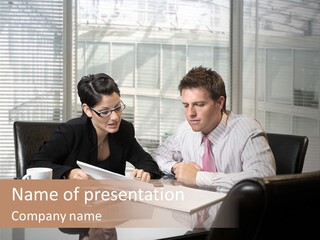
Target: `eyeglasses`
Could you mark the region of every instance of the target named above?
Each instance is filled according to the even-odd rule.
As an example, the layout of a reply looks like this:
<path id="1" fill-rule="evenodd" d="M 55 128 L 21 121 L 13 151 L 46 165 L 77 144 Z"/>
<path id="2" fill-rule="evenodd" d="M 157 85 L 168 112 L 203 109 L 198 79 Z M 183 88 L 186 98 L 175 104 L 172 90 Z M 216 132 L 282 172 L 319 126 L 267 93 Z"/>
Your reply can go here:
<path id="1" fill-rule="evenodd" d="M 91 107 L 89 108 L 93 111 L 100 117 L 109 117 L 112 113 L 113 111 L 117 113 L 120 112 L 122 112 L 126 107 L 126 105 L 121 101 L 119 106 L 115 107 L 111 109 L 104 110 L 99 112 L 97 111 Z"/>

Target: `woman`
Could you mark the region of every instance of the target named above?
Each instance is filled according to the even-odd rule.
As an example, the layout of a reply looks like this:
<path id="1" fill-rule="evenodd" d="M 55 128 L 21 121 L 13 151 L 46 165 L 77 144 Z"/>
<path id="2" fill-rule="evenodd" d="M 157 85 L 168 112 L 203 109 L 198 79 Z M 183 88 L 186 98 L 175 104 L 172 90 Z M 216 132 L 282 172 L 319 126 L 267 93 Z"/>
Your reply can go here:
<path id="1" fill-rule="evenodd" d="M 79 118 L 73 119 L 61 124 L 57 131 L 53 134 L 49 141 L 44 143 L 32 161 L 29 167 L 42 166 L 53 168 L 53 178 L 82 179 L 88 179 L 88 177 L 76 164 L 77 160 L 84 162 L 124 175 L 127 161 L 134 165 L 135 169 L 131 172 L 131 176 L 142 180 L 143 181 L 148 181 L 152 178 L 160 178 L 161 174 L 157 165 L 149 154 L 143 150 L 135 138 L 134 128 L 132 124 L 122 118 L 122 112 L 125 108 L 125 104 L 121 101 L 119 88 L 111 77 L 103 73 L 99 74 L 84 76 L 77 85 L 78 93 L 82 105 L 83 115 Z"/>

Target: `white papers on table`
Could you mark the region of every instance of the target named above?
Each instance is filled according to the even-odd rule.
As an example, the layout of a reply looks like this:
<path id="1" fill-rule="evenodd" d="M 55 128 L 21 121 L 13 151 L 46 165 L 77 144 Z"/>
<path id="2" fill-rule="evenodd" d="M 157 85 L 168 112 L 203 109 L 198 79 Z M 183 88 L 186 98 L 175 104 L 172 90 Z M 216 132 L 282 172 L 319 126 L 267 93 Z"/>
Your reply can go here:
<path id="1" fill-rule="evenodd" d="M 95 179 L 110 179 L 108 178 L 115 179 L 125 179 L 129 177 L 127 177 L 123 175 L 109 171 L 105 169 L 86 163 L 79 161 L 77 161 L 77 164 L 86 174 Z"/>
<path id="2" fill-rule="evenodd" d="M 180 185 L 172 186 L 174 185 L 163 185 L 165 186 L 156 188 L 157 192 L 158 198 L 153 198 L 150 200 L 146 199 L 142 200 L 142 202 L 156 206 L 191 213 L 203 208 L 207 207 L 223 200 L 226 195 L 225 193 L 222 193 L 193 188 L 188 187 Z M 160 198 L 162 194 L 162 198 Z"/>
<path id="3" fill-rule="evenodd" d="M 109 179 L 111 181 L 102 181 L 104 187 L 111 189 L 109 190 L 128 191 L 138 191 L 141 198 L 137 199 L 136 201 L 156 206 L 190 213 L 222 201 L 227 194 L 211 191 L 188 187 L 182 185 L 162 184 L 159 185 L 131 179 L 127 177 L 92 165 L 77 160 L 78 167 L 79 165 L 83 171 L 94 179 L 101 180 Z"/>

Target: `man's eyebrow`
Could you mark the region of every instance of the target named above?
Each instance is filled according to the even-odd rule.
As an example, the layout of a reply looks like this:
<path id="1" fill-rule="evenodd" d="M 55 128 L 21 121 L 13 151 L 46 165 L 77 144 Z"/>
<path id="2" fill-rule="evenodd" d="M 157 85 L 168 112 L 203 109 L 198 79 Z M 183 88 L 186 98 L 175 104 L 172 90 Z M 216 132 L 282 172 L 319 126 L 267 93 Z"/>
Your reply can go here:
<path id="1" fill-rule="evenodd" d="M 207 102 L 205 101 L 195 101 L 197 102 L 192 102 L 190 103 L 186 102 L 182 102 L 182 104 L 183 104 L 186 105 L 184 104 L 193 105 L 200 104 L 204 104 Z"/>
<path id="2" fill-rule="evenodd" d="M 202 103 L 202 104 L 207 102 L 205 101 L 196 101 L 191 103 L 192 104 L 197 104 Z"/>

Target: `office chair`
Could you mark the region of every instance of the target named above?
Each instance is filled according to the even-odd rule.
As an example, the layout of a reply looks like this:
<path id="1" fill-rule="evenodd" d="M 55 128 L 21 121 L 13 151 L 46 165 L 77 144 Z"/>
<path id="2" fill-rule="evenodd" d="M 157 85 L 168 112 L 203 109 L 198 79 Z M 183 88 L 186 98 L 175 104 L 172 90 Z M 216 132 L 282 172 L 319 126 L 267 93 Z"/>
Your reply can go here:
<path id="1" fill-rule="evenodd" d="M 283 174 L 290 174 L 301 173 L 303 168 L 304 162 L 309 140 L 306 136 L 300 136 L 281 134 L 271 133 L 267 133 L 267 137 L 272 151 L 274 155 L 276 163 L 276 175 Z"/>
<path id="2" fill-rule="evenodd" d="M 212 226 L 208 239 L 221 240 L 219 239 L 237 240 L 241 239 L 248 240 L 291 239 L 314 239 L 314 237 L 320 235 L 319 223 L 320 209 L 320 171 L 296 174 L 280 175 L 271 177 L 250 179 L 240 181 L 231 189 L 222 203 Z"/>
<path id="3" fill-rule="evenodd" d="M 16 172 L 16 177 L 21 178 L 26 172 L 26 170 L 30 162 L 33 158 L 39 149 L 41 145 L 44 141 L 48 140 L 52 134 L 58 127 L 60 123 L 56 122 L 33 122 L 21 121 L 17 121 L 13 123 L 14 137 L 15 152 Z"/>

